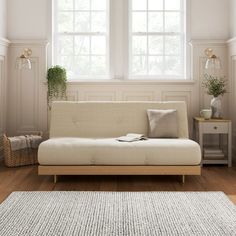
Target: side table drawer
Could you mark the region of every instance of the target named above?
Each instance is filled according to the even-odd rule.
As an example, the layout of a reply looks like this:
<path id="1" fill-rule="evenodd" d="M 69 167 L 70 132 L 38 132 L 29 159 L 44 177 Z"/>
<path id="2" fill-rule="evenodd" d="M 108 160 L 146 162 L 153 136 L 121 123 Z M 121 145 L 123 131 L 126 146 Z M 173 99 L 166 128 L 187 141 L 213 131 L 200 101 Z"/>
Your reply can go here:
<path id="1" fill-rule="evenodd" d="M 211 123 L 207 123 L 203 124 L 203 133 L 217 134 L 218 133 L 228 133 L 229 129 L 228 123 L 212 122 Z"/>

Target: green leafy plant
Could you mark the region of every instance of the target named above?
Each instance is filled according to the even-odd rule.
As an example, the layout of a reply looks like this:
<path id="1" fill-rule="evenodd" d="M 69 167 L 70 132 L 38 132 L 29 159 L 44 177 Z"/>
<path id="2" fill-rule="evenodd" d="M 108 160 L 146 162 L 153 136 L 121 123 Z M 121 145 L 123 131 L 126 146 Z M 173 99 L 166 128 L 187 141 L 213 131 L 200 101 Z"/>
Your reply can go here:
<path id="1" fill-rule="evenodd" d="M 67 81 L 66 69 L 60 66 L 56 65 L 48 69 L 47 73 L 48 91 L 48 105 L 54 98 L 55 100 L 62 99 L 66 99 Z M 50 108 L 50 105 L 49 106 Z"/>
<path id="2" fill-rule="evenodd" d="M 217 97 L 220 95 L 222 95 L 222 96 L 227 92 L 226 89 L 226 81 L 224 77 L 222 77 L 214 76 L 206 74 L 203 83 L 203 87 L 207 89 L 207 93 L 210 95 L 214 95 L 212 96 Z"/>

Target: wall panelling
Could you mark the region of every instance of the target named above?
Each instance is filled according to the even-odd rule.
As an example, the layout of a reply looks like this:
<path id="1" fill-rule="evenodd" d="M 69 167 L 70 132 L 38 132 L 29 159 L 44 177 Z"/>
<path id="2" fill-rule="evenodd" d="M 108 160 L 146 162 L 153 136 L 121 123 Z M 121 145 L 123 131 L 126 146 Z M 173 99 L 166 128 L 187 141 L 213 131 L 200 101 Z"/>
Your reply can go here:
<path id="1" fill-rule="evenodd" d="M 32 41 L 26 42 L 21 40 L 19 41 L 12 41 L 9 50 L 10 63 L 9 66 L 9 87 L 8 98 L 9 102 L 8 123 L 8 131 L 9 135 L 17 135 L 39 130 L 46 132 L 47 130 L 47 114 L 46 87 L 45 83 L 47 56 L 47 41 Z M 28 48 L 32 49 L 32 55 L 31 59 L 32 65 L 32 70 L 27 69 L 17 70 L 15 67 L 15 63 L 16 59 L 22 52 L 24 48 Z"/>
<path id="2" fill-rule="evenodd" d="M 5 39 L 0 38 L 0 158 L 2 158 L 3 152 L 2 141 L 2 137 L 3 133 L 6 133 L 6 124 L 7 104 L 7 51 L 9 43 L 9 41 Z"/>
<path id="3" fill-rule="evenodd" d="M 230 82 L 229 91 L 230 89 L 229 106 L 229 110 L 230 118 L 231 118 L 233 122 L 232 126 L 233 132 L 232 131 L 233 140 L 232 144 L 233 150 L 233 156 L 236 157 L 236 105 L 235 100 L 236 102 L 236 38 L 234 38 L 228 41 L 228 58 L 229 64 L 228 62 L 228 67 Z M 236 158 L 235 157 L 235 162 L 236 160 Z"/>
<path id="4" fill-rule="evenodd" d="M 227 57 L 226 42 L 219 40 L 193 40 L 191 43 L 191 67 L 192 75 L 191 80 L 171 81 L 141 81 L 127 80 L 95 81 L 77 81 L 68 83 L 68 91 L 67 96 L 69 101 L 163 101 L 184 101 L 187 103 L 190 127 L 190 132 L 192 129 L 192 117 L 198 115 L 200 109 L 209 107 L 210 97 L 204 93 L 201 85 L 203 76 L 203 64 L 206 59 L 204 51 L 207 47 L 213 48 L 216 54 L 221 57 L 223 63 L 225 76 L 227 71 L 225 68 L 227 61 Z M 23 133 L 29 131 L 41 130 L 47 133 L 48 129 L 48 121 L 46 96 L 47 86 L 46 82 L 47 48 L 47 43 L 44 41 L 19 41 L 13 41 L 10 47 L 10 73 L 9 82 L 10 86 L 9 95 L 9 104 L 10 109 L 8 117 L 8 132 L 13 135 Z M 15 59 L 25 47 L 30 47 L 33 51 L 32 59 L 33 67 L 31 71 L 17 71 L 14 66 Z M 225 102 L 227 102 L 228 96 L 225 96 Z M 225 114 L 227 117 L 228 113 L 226 108 Z"/>

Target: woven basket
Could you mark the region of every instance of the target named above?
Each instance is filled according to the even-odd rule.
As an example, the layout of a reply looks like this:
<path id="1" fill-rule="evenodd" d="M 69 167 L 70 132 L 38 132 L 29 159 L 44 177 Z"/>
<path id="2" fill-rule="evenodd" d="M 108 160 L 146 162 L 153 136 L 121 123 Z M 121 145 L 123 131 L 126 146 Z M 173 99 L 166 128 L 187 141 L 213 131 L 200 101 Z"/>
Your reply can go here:
<path id="1" fill-rule="evenodd" d="M 3 143 L 4 159 L 5 165 L 8 167 L 16 167 L 20 166 L 33 165 L 38 164 L 38 157 L 37 159 L 38 148 L 27 148 L 15 151 L 12 151 L 10 141 L 6 135 L 4 133 L 3 138 Z M 30 134 L 42 136 L 42 132 L 31 132 Z"/>

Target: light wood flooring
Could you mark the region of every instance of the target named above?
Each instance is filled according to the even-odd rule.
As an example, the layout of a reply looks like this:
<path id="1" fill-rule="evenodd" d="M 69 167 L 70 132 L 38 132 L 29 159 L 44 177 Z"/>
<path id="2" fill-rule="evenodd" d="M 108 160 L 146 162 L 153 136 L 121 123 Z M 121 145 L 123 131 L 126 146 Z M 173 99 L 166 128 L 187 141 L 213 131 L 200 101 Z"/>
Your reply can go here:
<path id="1" fill-rule="evenodd" d="M 13 191 L 222 191 L 229 196 L 232 201 L 236 204 L 236 167 L 230 168 L 222 166 L 211 166 L 203 167 L 202 172 L 202 176 L 187 176 L 185 184 L 181 184 L 179 176 L 60 176 L 58 183 L 54 184 L 52 176 L 37 176 L 37 166 L 33 166 L 14 168 L 7 168 L 0 164 L 0 203 Z"/>

